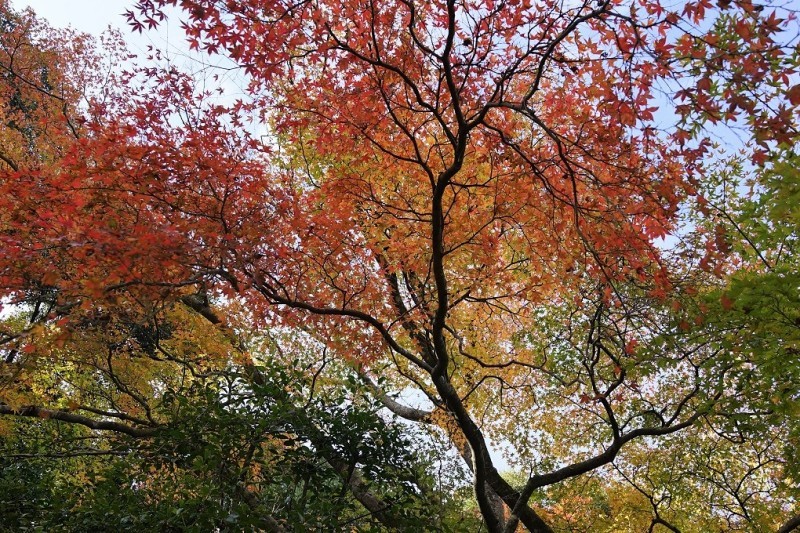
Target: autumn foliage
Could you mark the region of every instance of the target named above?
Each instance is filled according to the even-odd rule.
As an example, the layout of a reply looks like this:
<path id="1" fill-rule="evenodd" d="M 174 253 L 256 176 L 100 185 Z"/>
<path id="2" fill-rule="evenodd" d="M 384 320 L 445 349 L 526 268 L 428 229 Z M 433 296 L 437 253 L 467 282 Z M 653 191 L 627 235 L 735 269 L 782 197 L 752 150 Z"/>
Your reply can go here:
<path id="1" fill-rule="evenodd" d="M 753 410 L 740 372 L 757 364 L 704 322 L 713 315 L 703 298 L 746 260 L 733 256 L 728 230 L 695 220 L 684 243 L 686 213 L 709 214 L 708 192 L 719 163 L 717 141 L 729 127 L 741 133 L 748 168 L 758 174 L 798 142 L 797 14 L 789 7 L 740 1 L 686 2 L 679 8 L 657 0 L 576 2 L 509 1 L 139 0 L 126 15 L 136 32 L 160 25 L 167 16 L 180 16 L 191 48 L 232 59 L 248 81 L 248 94 L 237 101 L 198 89 L 197 80 L 176 68 L 152 64 L 101 73 L 86 63 L 116 62 L 125 54 L 113 40 L 103 56 L 81 36 L 49 30 L 29 12 L 15 13 L 3 2 L 0 159 L 0 292 L 9 309 L 28 309 L 28 318 L 0 333 L 10 378 L 0 389 L 3 414 L 31 415 L 33 406 L 77 424 L 115 420 L 107 429 L 145 438 L 166 421 L 152 405 L 167 385 L 183 390 L 159 364 L 190 366 L 202 375 L 238 368 L 256 384 L 263 346 L 251 341 L 264 332 L 298 332 L 308 349 L 347 363 L 390 411 L 440 431 L 469 463 L 479 509 L 489 531 L 549 531 L 558 524 L 592 524 L 594 494 L 579 494 L 577 482 L 611 494 L 609 510 L 636 509 L 645 527 L 677 527 L 691 498 L 668 504 L 655 496 L 664 485 L 706 486 L 716 457 L 694 466 L 709 477 L 684 483 L 648 460 L 649 453 L 678 453 L 680 436 L 689 431 L 701 457 L 733 418 Z M 59 364 L 68 365 L 81 386 L 52 383 L 58 398 L 18 385 Z M 521 486 L 513 486 L 496 470 L 487 440 L 508 444 L 510 465 L 526 474 Z M 110 393 L 63 399 L 89 387 L 94 374 L 105 375 L 127 401 L 109 401 Z M 428 400 L 429 410 L 401 406 L 390 393 L 411 390 Z M 766 497 L 760 524 L 778 525 L 786 511 Z M 158 322 L 184 326 L 160 338 Z M 133 334 L 146 324 L 156 337 Z M 723 292 L 720 312 L 734 308 Z"/>

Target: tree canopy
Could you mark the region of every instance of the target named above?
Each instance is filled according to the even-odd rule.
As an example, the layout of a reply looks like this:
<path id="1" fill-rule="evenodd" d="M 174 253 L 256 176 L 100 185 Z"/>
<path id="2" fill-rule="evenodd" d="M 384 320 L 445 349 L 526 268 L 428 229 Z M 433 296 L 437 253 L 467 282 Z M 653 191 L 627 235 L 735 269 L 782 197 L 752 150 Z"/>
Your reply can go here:
<path id="1" fill-rule="evenodd" d="M 0 497 L 24 503 L 7 520 L 29 530 L 53 524 L 84 531 L 108 520 L 132 529 L 399 530 L 512 531 L 790 531 L 800 520 L 798 469 L 800 386 L 797 227 L 800 26 L 792 3 L 692 0 L 679 6 L 654 0 L 531 1 L 139 0 L 125 14 L 134 32 L 180 17 L 190 47 L 229 60 L 248 85 L 246 94 L 231 97 L 155 54 L 139 63 L 131 62 L 117 34 L 97 43 L 87 36 L 51 28 L 29 11 L 17 12 L 0 0 L 0 295 L 5 309 L 0 338 L 0 422 L 6 437 L 0 465 Z M 500 473 L 496 447 L 512 471 Z M 472 496 L 455 489 L 468 482 Z"/>

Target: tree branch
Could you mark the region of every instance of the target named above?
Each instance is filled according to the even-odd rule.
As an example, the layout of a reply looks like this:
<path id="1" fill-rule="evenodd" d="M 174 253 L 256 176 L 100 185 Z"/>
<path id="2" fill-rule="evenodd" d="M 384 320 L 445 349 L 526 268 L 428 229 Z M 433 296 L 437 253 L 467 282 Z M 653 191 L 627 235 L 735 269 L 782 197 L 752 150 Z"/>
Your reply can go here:
<path id="1" fill-rule="evenodd" d="M 107 431 L 111 431 L 128 435 L 135 438 L 146 438 L 151 437 L 156 433 L 158 429 L 154 427 L 136 427 L 112 421 L 97 420 L 71 412 L 59 410 L 48 409 L 35 406 L 27 406 L 15 409 L 5 404 L 0 404 L 0 415 L 6 415 L 27 417 L 56 420 L 85 426 L 94 430 Z"/>
<path id="2" fill-rule="evenodd" d="M 778 529 L 777 533 L 788 533 L 800 529 L 800 513 L 787 521 Z"/>

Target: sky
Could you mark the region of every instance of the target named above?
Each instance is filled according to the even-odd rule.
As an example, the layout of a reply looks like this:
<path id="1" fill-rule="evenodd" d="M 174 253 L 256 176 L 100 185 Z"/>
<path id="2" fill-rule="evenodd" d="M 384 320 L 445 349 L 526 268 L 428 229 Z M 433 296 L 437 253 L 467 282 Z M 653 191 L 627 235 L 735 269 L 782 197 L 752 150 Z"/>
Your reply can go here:
<path id="1" fill-rule="evenodd" d="M 50 21 L 51 25 L 61 27 L 70 25 L 79 30 L 89 33 L 98 34 L 111 25 L 121 29 L 125 23 L 123 13 L 134 3 L 129 0 L 11 0 L 12 6 L 16 9 L 31 7 L 38 15 Z"/>
<path id="2" fill-rule="evenodd" d="M 40 18 L 44 19 L 53 27 L 71 27 L 76 30 L 94 35 L 99 35 L 110 27 L 121 31 L 128 45 L 129 50 L 140 55 L 146 52 L 148 46 L 154 46 L 175 56 L 188 54 L 188 47 L 177 15 L 168 19 L 167 23 L 154 30 L 137 33 L 132 32 L 123 14 L 135 4 L 135 0 L 9 0 L 14 9 L 21 10 L 27 7 L 32 8 Z"/>
<path id="3" fill-rule="evenodd" d="M 181 14 L 176 9 L 158 28 L 140 33 L 133 32 L 126 22 L 125 11 L 133 8 L 137 0 L 9 0 L 13 9 L 20 10 L 30 7 L 38 17 L 47 21 L 50 26 L 58 28 L 68 27 L 97 36 L 110 28 L 120 30 L 129 50 L 139 57 L 133 61 L 140 65 L 147 63 L 148 47 L 157 48 L 162 52 L 160 64 L 168 63 L 194 75 L 199 87 L 212 92 L 217 88 L 222 89 L 220 94 L 215 93 L 209 98 L 216 99 L 221 103 L 231 103 L 238 98 L 247 99 L 247 81 L 240 70 L 230 68 L 231 64 L 220 55 L 210 57 L 200 52 L 190 50 L 181 26 Z M 254 120 L 249 126 L 253 135 L 264 138 L 268 132 L 263 125 Z"/>

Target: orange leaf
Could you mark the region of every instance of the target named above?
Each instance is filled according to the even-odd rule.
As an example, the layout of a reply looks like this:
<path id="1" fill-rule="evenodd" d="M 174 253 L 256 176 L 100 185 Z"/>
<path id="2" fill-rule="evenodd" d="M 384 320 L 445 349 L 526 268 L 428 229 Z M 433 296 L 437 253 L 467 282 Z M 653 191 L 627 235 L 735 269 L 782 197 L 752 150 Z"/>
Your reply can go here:
<path id="1" fill-rule="evenodd" d="M 792 105 L 796 106 L 800 105 L 800 84 L 798 84 L 793 86 L 793 87 L 786 91 L 786 95 L 789 101 Z"/>
<path id="2" fill-rule="evenodd" d="M 733 308 L 734 302 L 728 295 L 723 293 L 721 297 L 720 298 L 720 302 L 724 310 L 730 310 Z"/>

